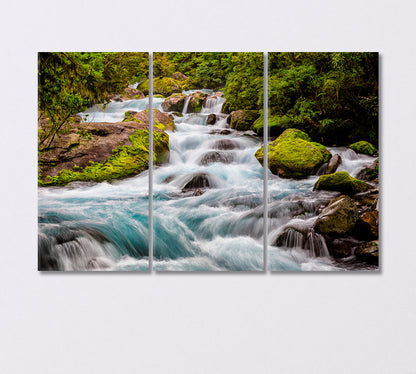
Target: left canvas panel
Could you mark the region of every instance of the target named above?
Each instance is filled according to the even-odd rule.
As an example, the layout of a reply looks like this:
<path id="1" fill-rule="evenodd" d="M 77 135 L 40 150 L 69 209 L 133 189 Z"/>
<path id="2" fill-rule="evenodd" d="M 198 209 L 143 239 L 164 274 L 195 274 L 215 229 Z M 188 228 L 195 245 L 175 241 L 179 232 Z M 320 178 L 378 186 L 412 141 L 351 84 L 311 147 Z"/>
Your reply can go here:
<path id="1" fill-rule="evenodd" d="M 51 53 L 46 52 L 38 54 L 38 271 L 149 271 L 149 155 L 148 98 L 136 87 L 149 76 L 149 53 L 114 52 L 108 53 L 73 52 Z"/>

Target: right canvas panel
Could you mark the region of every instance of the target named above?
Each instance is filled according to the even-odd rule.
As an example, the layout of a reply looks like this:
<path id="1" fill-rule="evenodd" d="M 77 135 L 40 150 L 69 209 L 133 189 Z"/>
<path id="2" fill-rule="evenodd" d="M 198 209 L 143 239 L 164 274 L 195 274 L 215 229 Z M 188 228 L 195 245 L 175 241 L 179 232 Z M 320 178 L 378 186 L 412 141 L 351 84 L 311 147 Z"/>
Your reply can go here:
<path id="1" fill-rule="evenodd" d="M 371 52 L 336 52 L 318 53 L 274 52 L 268 54 L 268 166 L 269 170 L 268 185 L 269 198 L 268 217 L 268 268 L 272 271 L 379 271 L 379 173 L 378 78 L 379 54 Z"/>

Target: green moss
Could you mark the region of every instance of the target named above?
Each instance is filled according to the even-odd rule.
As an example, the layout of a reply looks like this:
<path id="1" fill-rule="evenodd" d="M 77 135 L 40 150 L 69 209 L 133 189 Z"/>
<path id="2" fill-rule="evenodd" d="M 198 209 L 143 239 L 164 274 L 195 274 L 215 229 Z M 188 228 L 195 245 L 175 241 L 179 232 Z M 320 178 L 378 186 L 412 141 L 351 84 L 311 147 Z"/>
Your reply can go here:
<path id="1" fill-rule="evenodd" d="M 149 165 L 149 161 L 148 157 L 149 153 L 148 146 L 149 135 L 148 130 L 136 130 L 129 138 L 132 143 L 132 146 L 120 146 L 112 152 L 112 156 L 102 163 L 90 162 L 90 165 L 82 169 L 78 166 L 74 166 L 73 170 L 63 170 L 56 176 L 48 176 L 49 181 L 41 185 L 65 185 L 74 181 L 93 181 L 97 182 L 110 181 L 127 177 L 137 174 L 147 169 Z M 154 163 L 159 164 L 166 161 L 169 155 L 169 137 L 166 133 L 155 131 L 153 136 L 154 150 Z"/>
<path id="2" fill-rule="evenodd" d="M 373 156 L 377 154 L 377 149 L 370 143 L 366 141 L 360 141 L 349 145 L 349 149 L 350 148 L 356 152 L 359 153 L 367 154 L 368 155 Z"/>
<path id="3" fill-rule="evenodd" d="M 327 163 L 331 159 L 332 155 L 326 148 L 325 146 L 319 143 L 315 142 L 311 142 L 311 144 L 312 144 L 316 147 L 321 151 L 322 155 L 324 158 L 324 162 Z"/>
<path id="4" fill-rule="evenodd" d="M 292 128 L 285 130 L 279 137 L 278 139 L 300 139 L 304 140 L 308 142 L 311 142 L 311 140 L 309 136 L 304 132 L 300 130 Z"/>
<path id="5" fill-rule="evenodd" d="M 162 95 L 162 97 L 166 97 L 171 95 L 171 94 L 176 92 L 180 92 L 184 89 L 185 83 L 174 79 L 169 77 L 165 77 L 161 78 L 155 78 L 153 82 L 153 93 L 156 94 Z M 150 94 L 149 93 L 149 81 L 145 80 L 138 88 L 140 90 L 146 95 Z"/>
<path id="6" fill-rule="evenodd" d="M 352 195 L 357 193 L 366 191 L 372 187 L 364 182 L 354 178 L 350 176 L 346 171 L 340 171 L 335 173 L 327 175 L 323 175 L 319 177 L 318 181 L 314 184 L 314 190 L 323 190 L 338 191 L 345 194 Z"/>
<path id="7" fill-rule="evenodd" d="M 123 122 L 133 122 L 144 123 L 138 119 L 134 117 L 134 114 L 137 112 L 132 111 L 128 111 L 126 112 L 124 117 Z"/>
<path id="8" fill-rule="evenodd" d="M 281 134 L 276 140 L 269 144 L 268 149 L 269 169 L 275 174 L 287 178 L 303 178 L 314 173 L 324 163 L 326 155 L 326 149 L 318 143 L 311 143 L 308 135 L 300 130 L 294 129 L 288 129 Z M 264 149 L 262 146 L 255 155 L 259 162 L 263 164 L 264 154 Z"/>

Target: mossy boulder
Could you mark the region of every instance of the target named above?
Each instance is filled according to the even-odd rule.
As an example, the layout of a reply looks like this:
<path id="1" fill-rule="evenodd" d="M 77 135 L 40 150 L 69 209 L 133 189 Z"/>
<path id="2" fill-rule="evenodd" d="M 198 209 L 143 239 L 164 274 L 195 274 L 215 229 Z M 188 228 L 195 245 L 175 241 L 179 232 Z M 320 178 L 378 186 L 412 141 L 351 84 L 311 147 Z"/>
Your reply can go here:
<path id="1" fill-rule="evenodd" d="M 185 100 L 187 96 L 185 94 L 179 93 L 175 93 L 170 96 L 162 103 L 162 107 L 165 112 L 179 112 L 181 113 L 184 107 Z"/>
<path id="2" fill-rule="evenodd" d="M 43 186 L 65 185 L 74 181 L 90 181 L 99 182 L 125 178 L 138 174 L 147 169 L 149 165 L 149 132 L 147 126 L 134 121 L 119 123 L 101 123 L 79 124 L 83 134 L 89 133 L 89 138 L 72 145 L 66 149 L 57 148 L 42 153 L 39 158 L 40 172 L 39 184 Z M 169 161 L 169 135 L 156 128 L 153 133 L 154 155 L 153 163 L 160 164 Z M 47 159 L 53 156 L 53 163 Z"/>
<path id="3" fill-rule="evenodd" d="M 304 178 L 315 173 L 325 161 L 324 155 L 326 152 L 326 148 L 318 143 L 313 143 L 307 134 L 297 129 L 288 129 L 281 134 L 278 138 L 268 145 L 268 160 L 269 168 L 272 173 L 284 178 L 294 178 L 299 179 Z M 264 154 L 263 145 L 254 155 L 263 166 Z"/>
<path id="4" fill-rule="evenodd" d="M 237 111 L 233 111 L 228 118 L 230 118 L 226 120 L 229 121 L 231 128 L 240 131 L 246 131 L 251 129 L 254 123 L 258 116 L 258 111 L 254 110 L 239 110 Z"/>
<path id="5" fill-rule="evenodd" d="M 358 153 L 366 154 L 372 156 L 376 155 L 378 153 L 376 148 L 370 143 L 366 141 L 359 141 L 348 146 L 351 148 L 351 149 Z"/>
<path id="6" fill-rule="evenodd" d="M 140 99 L 144 99 L 145 97 L 144 93 L 141 91 L 140 90 L 129 87 L 126 87 L 123 92 L 120 96 L 123 99 L 127 100 Z"/>
<path id="7" fill-rule="evenodd" d="M 160 130 L 165 131 L 163 130 L 168 130 L 173 131 L 177 129 L 172 118 L 168 115 L 159 111 L 158 109 L 153 109 L 153 114 L 154 126 Z M 125 117 L 122 122 L 137 122 L 141 124 L 148 126 L 149 122 L 149 113 L 147 108 L 146 110 L 138 112 L 134 111 L 129 111 L 125 112 Z"/>
<path id="8" fill-rule="evenodd" d="M 153 94 L 160 94 L 166 97 L 170 96 L 174 93 L 180 93 L 187 88 L 186 81 L 181 81 L 168 77 L 161 78 L 155 78 L 153 81 Z M 142 91 L 147 95 L 149 94 L 149 80 L 145 80 L 138 88 Z"/>
<path id="9" fill-rule="evenodd" d="M 354 178 L 350 176 L 346 171 L 340 171 L 335 173 L 327 175 L 323 175 L 319 177 L 318 181 L 314 184 L 314 190 L 321 190 L 338 191 L 344 194 L 353 195 L 357 193 L 362 192 L 369 190 L 372 187 L 365 182 Z"/>
<path id="10" fill-rule="evenodd" d="M 189 95 L 189 99 L 187 109 L 187 113 L 200 113 L 208 95 L 202 92 L 198 91 Z"/>
<path id="11" fill-rule="evenodd" d="M 331 159 L 332 155 L 327 149 L 325 146 L 319 143 L 315 142 L 311 142 L 311 144 L 312 144 L 319 149 L 324 159 L 324 163 L 327 163 Z"/>
<path id="12" fill-rule="evenodd" d="M 353 230 L 358 219 L 358 210 L 353 200 L 348 196 L 343 195 L 331 201 L 328 206 L 324 209 L 315 221 L 314 228 L 316 232 L 332 236 L 340 236 L 345 235 Z"/>

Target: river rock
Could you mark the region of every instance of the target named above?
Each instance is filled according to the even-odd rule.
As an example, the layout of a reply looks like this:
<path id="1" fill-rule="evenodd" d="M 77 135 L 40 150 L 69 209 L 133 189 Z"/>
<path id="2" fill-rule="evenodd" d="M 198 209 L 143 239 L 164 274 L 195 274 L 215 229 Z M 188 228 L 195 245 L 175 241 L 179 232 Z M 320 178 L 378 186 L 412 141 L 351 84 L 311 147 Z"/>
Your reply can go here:
<path id="1" fill-rule="evenodd" d="M 208 95 L 202 92 L 198 91 L 197 91 L 188 96 L 189 98 L 187 110 L 187 113 L 197 113 L 201 112 L 201 110 L 205 102 Z"/>
<path id="2" fill-rule="evenodd" d="M 350 236 L 339 238 L 327 237 L 326 241 L 328 250 L 332 257 L 337 258 L 343 258 L 352 256 L 355 250 L 362 242 Z"/>
<path id="3" fill-rule="evenodd" d="M 148 124 L 137 121 L 127 121 L 129 122 L 109 123 L 102 122 L 94 123 L 75 123 L 68 127 L 67 132 L 56 137 L 48 150 L 41 152 L 39 156 L 40 173 L 40 182 L 47 184 L 66 184 L 73 180 L 94 181 L 106 180 L 108 174 L 108 180 L 136 174 L 146 169 L 148 153 L 141 149 L 136 151 L 136 146 L 132 143 L 131 136 L 138 138 L 144 137 L 143 143 L 148 143 Z M 161 163 L 169 159 L 169 136 L 155 127 L 154 148 L 156 163 Z M 91 163 L 108 164 L 108 170 L 104 173 L 97 172 L 89 176 L 82 175 L 82 179 L 76 179 L 79 172 L 91 165 Z M 116 157 L 114 152 L 121 146 L 125 146 L 125 160 L 110 168 L 111 160 Z M 51 180 L 47 177 L 57 177 L 57 181 Z M 65 176 L 59 177 L 63 172 Z"/>
<path id="4" fill-rule="evenodd" d="M 254 122 L 258 117 L 258 111 L 254 110 L 239 110 L 237 111 L 233 111 L 227 119 L 227 121 L 231 126 L 231 128 L 240 131 L 245 131 L 250 130 Z"/>
<path id="5" fill-rule="evenodd" d="M 378 211 L 372 210 L 374 211 L 367 211 L 360 215 L 359 219 L 357 223 L 357 236 L 367 240 L 371 240 L 378 239 L 379 233 L 379 218 Z"/>
<path id="6" fill-rule="evenodd" d="M 165 113 L 160 112 L 158 109 L 153 109 L 153 120 L 156 127 L 162 130 L 168 130 L 173 131 L 177 129 L 175 125 L 172 117 Z M 123 122 L 127 122 L 131 121 L 140 123 L 145 124 L 147 127 L 149 123 L 149 113 L 147 108 L 146 110 L 138 112 L 134 111 L 127 111 L 124 118 Z"/>
<path id="7" fill-rule="evenodd" d="M 371 181 L 374 183 L 378 184 L 379 172 L 379 159 L 378 159 L 369 167 L 363 169 L 358 173 L 357 178 L 358 179 L 366 181 Z"/>
<path id="8" fill-rule="evenodd" d="M 365 182 L 356 179 L 350 176 L 347 172 L 343 171 L 339 171 L 332 174 L 320 176 L 318 180 L 314 186 L 314 190 L 323 190 L 336 191 L 340 192 L 344 194 L 353 195 L 357 193 L 366 191 L 372 188 Z"/>
<path id="9" fill-rule="evenodd" d="M 372 156 L 376 155 L 377 153 L 377 149 L 370 143 L 366 141 L 359 141 L 348 146 L 351 148 L 351 149 L 358 153 L 366 154 Z"/>
<path id="10" fill-rule="evenodd" d="M 268 152 L 269 168 L 273 174 L 277 175 L 284 178 L 295 178 L 299 179 L 304 178 L 309 175 L 314 174 L 325 161 L 322 149 L 311 142 L 309 136 L 305 133 L 296 129 L 287 129 L 275 140 L 268 145 Z M 254 155 L 263 166 L 264 152 L 263 145 Z"/>
<path id="11" fill-rule="evenodd" d="M 129 100 L 138 99 L 144 99 L 145 97 L 144 93 L 141 91 L 140 90 L 129 87 L 126 87 L 123 92 L 120 96 L 123 99 Z"/>
<path id="12" fill-rule="evenodd" d="M 223 129 L 214 129 L 209 132 L 209 134 L 214 135 L 214 134 L 225 135 L 229 135 L 233 132 L 231 130 Z"/>
<path id="13" fill-rule="evenodd" d="M 213 163 L 221 163 L 228 164 L 234 161 L 234 157 L 233 153 L 227 152 L 211 151 L 206 153 L 201 157 L 201 158 L 199 162 L 200 165 L 205 165 L 203 166 L 209 165 Z"/>
<path id="14" fill-rule="evenodd" d="M 213 125 L 215 124 L 217 119 L 216 120 L 216 115 L 213 113 L 212 113 L 208 115 L 206 124 L 209 125 Z"/>
<path id="15" fill-rule="evenodd" d="M 335 154 L 330 160 L 325 170 L 324 174 L 330 174 L 334 173 L 342 161 L 341 157 L 339 154 Z"/>
<path id="16" fill-rule="evenodd" d="M 162 107 L 165 112 L 179 112 L 181 113 L 183 109 L 185 100 L 187 96 L 184 94 L 180 93 L 177 93 L 173 94 L 169 97 L 163 102 L 162 103 Z"/>
<path id="17" fill-rule="evenodd" d="M 358 260 L 364 261 L 370 264 L 377 265 L 379 264 L 379 244 L 378 239 L 374 241 L 368 242 L 361 245 L 356 249 L 354 254 Z"/>
<path id="18" fill-rule="evenodd" d="M 190 177 L 184 184 L 181 191 L 185 192 L 189 190 L 197 189 L 201 189 L 208 188 L 212 187 L 211 178 L 209 174 L 207 173 L 197 173 L 195 174 L 190 176 Z"/>
<path id="19" fill-rule="evenodd" d="M 358 219 L 358 210 L 353 200 L 348 196 L 340 196 L 330 202 L 328 206 L 320 213 L 315 222 L 314 227 L 315 231 L 322 234 L 326 234 L 332 236 L 342 236 L 352 231 L 353 230 Z"/>
<path id="20" fill-rule="evenodd" d="M 231 150 L 240 148 L 238 143 L 237 142 L 230 139 L 219 139 L 214 143 L 212 147 L 213 149 L 224 150 Z"/>

